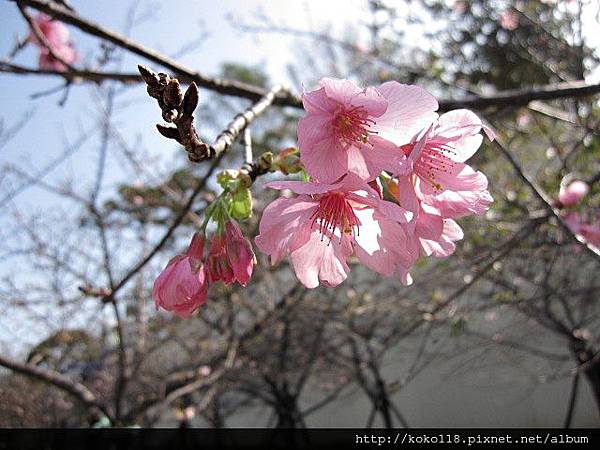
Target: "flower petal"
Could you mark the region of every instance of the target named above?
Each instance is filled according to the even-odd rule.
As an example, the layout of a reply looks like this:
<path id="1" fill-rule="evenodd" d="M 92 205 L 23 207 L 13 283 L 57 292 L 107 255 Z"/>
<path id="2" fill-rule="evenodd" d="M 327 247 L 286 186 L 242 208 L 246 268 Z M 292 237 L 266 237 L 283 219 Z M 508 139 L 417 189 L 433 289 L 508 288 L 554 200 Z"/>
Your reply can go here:
<path id="1" fill-rule="evenodd" d="M 387 219 L 371 209 L 356 210 L 357 216 L 361 223 L 359 230 L 355 237 L 355 251 L 359 261 L 371 269 L 386 276 L 393 276 L 397 265 L 408 267 L 413 264 L 418 256 L 418 248 L 408 245 L 408 237 L 404 229 L 399 223 Z"/>
<path id="2" fill-rule="evenodd" d="M 450 191 L 446 190 L 436 195 L 425 196 L 423 201 L 438 209 L 444 217 L 451 218 L 458 218 L 473 214 L 479 215 L 483 214 L 489 209 L 489 205 L 493 202 L 493 198 L 487 190 L 479 191 Z"/>
<path id="3" fill-rule="evenodd" d="M 322 88 L 307 92 L 303 92 L 302 97 L 303 105 L 308 114 L 323 114 L 331 116 L 335 111 L 339 104 L 338 102 L 329 98 L 326 93 L 325 88 L 321 87 Z"/>
<path id="4" fill-rule="evenodd" d="M 475 114 L 469 110 L 463 109 L 449 111 L 438 118 L 438 128 L 436 131 L 438 138 L 449 144 L 454 150 L 452 157 L 453 160 L 463 162 L 470 158 L 479 148 L 483 140 L 483 136 L 480 133 L 483 125 L 480 118 Z"/>
<path id="5" fill-rule="evenodd" d="M 313 178 L 325 183 L 332 183 L 348 172 L 348 154 L 345 148 L 332 138 L 323 140 L 310 147 L 300 147 L 300 158 L 308 174 Z"/>
<path id="6" fill-rule="evenodd" d="M 332 118 L 330 115 L 318 114 L 308 114 L 299 120 L 297 131 L 298 141 L 298 146 L 302 149 L 307 149 L 313 147 L 325 139 L 333 139 L 333 131 L 331 125 Z"/>
<path id="7" fill-rule="evenodd" d="M 344 105 L 349 106 L 351 103 L 351 99 L 361 93 L 362 89 L 348 79 L 338 79 L 325 77 L 321 79 L 319 84 L 323 87 L 328 98 L 336 101 Z"/>
<path id="8" fill-rule="evenodd" d="M 264 211 L 259 226 L 259 234 L 255 239 L 255 243 L 262 252 L 270 255 L 272 264 L 274 264 L 306 242 L 308 234 L 303 232 L 303 228 L 310 227 L 310 217 L 317 207 L 318 203 L 305 196 L 300 196 L 295 198 L 279 198 L 267 206 Z"/>
<path id="9" fill-rule="evenodd" d="M 430 183 L 426 182 L 420 183 L 420 188 L 425 195 L 438 194 L 445 190 L 456 191 L 483 191 L 487 189 L 488 184 L 486 176 L 481 172 L 475 171 L 465 163 L 456 162 L 451 165 L 446 166 L 444 170 L 434 170 L 434 181 L 440 185 L 435 187 Z"/>
<path id="10" fill-rule="evenodd" d="M 340 239 L 336 236 L 327 236 L 323 237 L 319 231 L 315 229 L 310 234 L 309 240 L 295 251 L 291 253 L 291 261 L 298 279 L 308 288 L 314 288 L 318 286 L 320 282 L 328 286 L 334 287 L 338 285 L 346 279 L 350 270 L 345 260 L 352 254 L 352 247 L 344 234 Z"/>
<path id="11" fill-rule="evenodd" d="M 381 85 L 378 90 L 388 100 L 388 107 L 385 113 L 377 119 L 377 123 L 372 127 L 372 131 L 377 131 L 379 136 L 392 142 L 397 145 L 407 144 L 413 136 L 435 120 L 437 116 L 438 103 L 432 95 L 421 87 L 401 84 L 395 81 L 390 81 Z"/>

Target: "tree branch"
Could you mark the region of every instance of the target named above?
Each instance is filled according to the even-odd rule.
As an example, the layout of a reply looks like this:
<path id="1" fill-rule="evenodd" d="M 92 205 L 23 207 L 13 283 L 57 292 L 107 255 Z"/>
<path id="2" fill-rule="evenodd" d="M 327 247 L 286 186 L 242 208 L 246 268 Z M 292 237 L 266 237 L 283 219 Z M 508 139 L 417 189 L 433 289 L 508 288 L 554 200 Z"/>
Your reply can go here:
<path id="1" fill-rule="evenodd" d="M 470 108 L 478 110 L 483 110 L 490 107 L 512 107 L 525 106 L 530 102 L 536 100 L 552 100 L 562 98 L 567 98 L 591 96 L 600 93 L 600 84 L 587 85 L 586 82 L 575 81 L 571 82 L 555 83 L 537 87 L 512 90 L 505 90 L 489 96 L 468 96 L 464 98 L 456 100 L 444 100 L 440 102 L 440 110 L 448 110 L 460 108 Z"/>
<path id="2" fill-rule="evenodd" d="M 5 73 L 21 75 L 40 76 L 53 76 L 62 78 L 66 81 L 73 84 L 87 81 L 97 83 L 101 83 L 105 81 L 117 81 L 125 84 L 140 83 L 144 81 L 138 73 L 129 73 L 105 72 L 74 68 L 73 70 L 63 71 L 58 71 L 46 69 L 38 69 L 15 64 L 5 61 L 0 61 L 0 72 Z"/>
<path id="3" fill-rule="evenodd" d="M 103 405 L 97 400 L 95 396 L 87 387 L 80 383 L 72 380 L 56 371 L 39 367 L 34 365 L 22 363 L 8 358 L 0 354 L 0 365 L 18 373 L 34 378 L 52 385 L 70 394 L 88 408 L 92 410 L 98 410 L 108 417 L 112 421 L 111 416 Z"/>
<path id="4" fill-rule="evenodd" d="M 259 100 L 269 92 L 261 87 L 241 82 L 208 77 L 181 64 L 120 34 L 101 26 L 47 0 L 11 0 L 44 12 L 87 33 L 106 40 L 133 53 L 145 58 L 170 70 L 183 82 L 195 82 L 198 86 L 221 94 L 244 98 L 254 101 Z M 459 108 L 471 108 L 479 110 L 491 107 L 514 106 L 523 106 L 534 100 L 550 100 L 569 97 L 580 97 L 594 95 L 600 92 L 600 84 L 588 85 L 582 82 L 565 82 L 533 88 L 505 91 L 489 96 L 471 96 L 456 100 L 441 100 L 439 103 L 441 111 Z M 125 82 L 132 82 L 138 77 L 133 74 L 119 74 L 88 71 L 78 71 L 72 76 L 89 77 L 94 81 L 105 79 L 115 79 Z M 301 98 L 288 91 L 280 91 L 272 103 L 282 106 L 302 108 Z M 1 70 L 22 73 L 56 75 L 65 78 L 68 74 L 50 71 L 24 72 L 24 68 L 3 64 Z"/>
<path id="5" fill-rule="evenodd" d="M 103 39 L 166 68 L 175 73 L 182 79 L 189 82 L 193 81 L 199 86 L 222 94 L 243 97 L 256 101 L 266 94 L 265 89 L 249 84 L 240 82 L 207 77 L 193 70 L 158 52 L 143 46 L 121 34 L 113 31 L 81 17 L 75 13 L 59 6 L 48 0 L 12 0 L 21 5 L 26 5 L 50 15 L 63 22 L 74 26 L 87 33 Z M 277 103 L 292 106 L 301 106 L 300 99 L 292 94 L 283 92 L 283 96 L 277 99 Z"/>
<path id="6" fill-rule="evenodd" d="M 140 65 L 138 68 L 147 85 L 148 94 L 157 100 L 162 112 L 163 119 L 169 123 L 174 123 L 174 128 L 158 124 L 157 129 L 163 136 L 177 141 L 187 150 L 190 161 L 198 162 L 218 156 L 226 151 L 253 120 L 260 115 L 272 104 L 280 92 L 285 92 L 285 88 L 281 85 L 276 85 L 255 103 L 244 111 L 236 115 L 227 126 L 217 137 L 211 146 L 201 140 L 195 128 L 193 113 L 198 103 L 198 89 L 194 82 L 189 86 L 184 95 L 178 79 L 163 73 L 156 73 L 150 69 Z"/>
<path id="7" fill-rule="evenodd" d="M 569 398 L 568 406 L 564 422 L 563 428 L 567 429 L 571 427 L 576 404 L 579 387 L 580 373 L 579 371 L 575 371 L 573 375 Z"/>

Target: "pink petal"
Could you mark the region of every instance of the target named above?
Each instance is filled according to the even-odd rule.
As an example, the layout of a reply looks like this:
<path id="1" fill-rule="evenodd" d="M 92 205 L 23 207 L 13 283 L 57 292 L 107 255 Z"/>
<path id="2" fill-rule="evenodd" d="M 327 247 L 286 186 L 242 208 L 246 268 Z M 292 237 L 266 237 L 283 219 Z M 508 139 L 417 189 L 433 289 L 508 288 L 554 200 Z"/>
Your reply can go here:
<path id="1" fill-rule="evenodd" d="M 303 104 L 304 108 L 307 112 L 307 114 L 322 114 L 331 116 L 336 110 L 339 104 L 338 102 L 329 98 L 326 93 L 325 88 L 321 87 L 322 88 L 308 92 L 304 92 L 302 96 Z"/>
<path id="2" fill-rule="evenodd" d="M 470 158 L 479 148 L 483 140 L 483 136 L 480 133 L 482 126 L 481 119 L 475 114 L 469 110 L 463 109 L 448 112 L 442 115 L 438 120 L 439 127 L 436 131 L 437 135 L 450 143 L 455 152 L 452 156 L 452 160 L 463 162 Z"/>
<path id="3" fill-rule="evenodd" d="M 419 201 L 416 194 L 414 185 L 410 176 L 399 176 L 397 179 L 390 182 L 389 187 L 392 194 L 396 199 L 401 207 L 416 214 L 419 210 Z"/>
<path id="4" fill-rule="evenodd" d="M 371 117 L 379 117 L 386 111 L 388 102 L 377 88 L 370 87 L 362 89 L 352 82 L 345 79 L 324 78 L 320 81 L 320 85 L 324 88 L 328 98 L 334 100 L 347 107 L 364 107 Z"/>
<path id="5" fill-rule="evenodd" d="M 480 215 L 485 213 L 489 209 L 489 205 L 494 201 L 492 197 L 487 190 L 479 191 L 448 191 L 448 190 L 436 195 L 427 196 L 423 201 L 440 210 L 442 216 L 450 218 L 458 218 L 473 214 Z"/>
<path id="6" fill-rule="evenodd" d="M 379 117 L 387 110 L 388 102 L 378 90 L 372 87 L 367 88 L 354 96 L 350 99 L 350 104 L 353 106 L 364 107 L 368 113 L 370 117 Z"/>
<path id="7" fill-rule="evenodd" d="M 331 115 L 317 114 L 308 114 L 299 120 L 297 131 L 298 140 L 298 144 L 301 149 L 305 149 L 310 148 L 316 145 L 321 141 L 325 139 L 333 139 L 333 131 L 330 123 L 332 119 Z"/>
<path id="8" fill-rule="evenodd" d="M 439 193 L 444 190 L 457 191 L 483 191 L 487 189 L 488 184 L 486 176 L 482 172 L 476 171 L 466 164 L 457 162 L 444 171 L 440 170 L 435 170 L 435 182 L 442 186 L 440 190 L 434 188 L 429 182 L 423 182 L 419 185 L 422 191 L 426 195 Z"/>
<path id="9" fill-rule="evenodd" d="M 192 273 L 190 262 L 187 256 L 180 255 L 173 259 L 155 281 L 152 292 L 152 296 L 157 308 L 161 307 L 169 311 L 173 311 L 182 316 L 187 316 L 195 309 L 199 307 L 205 301 L 208 289 L 208 284 L 205 271 L 202 267 L 197 273 Z"/>
<path id="10" fill-rule="evenodd" d="M 426 204 L 422 204 L 417 220 L 415 231 L 420 238 L 431 240 L 439 240 L 442 234 L 444 223 L 443 217 L 440 214 L 439 210 Z"/>
<path id="11" fill-rule="evenodd" d="M 230 220 L 226 225 L 227 243 L 226 241 L 227 256 L 235 277 L 239 284 L 245 287 L 250 279 L 252 274 L 255 261 L 255 256 L 250 243 L 244 236 L 238 224 L 234 220 Z"/>
<path id="12" fill-rule="evenodd" d="M 327 237 L 322 238 L 321 233 L 315 229 L 311 233 L 308 241 L 298 249 L 291 253 L 291 261 L 298 279 L 308 288 L 314 288 L 318 286 L 320 281 L 325 285 L 333 287 L 338 285 L 346 279 L 350 270 L 345 260 L 352 254 L 352 248 L 346 236 L 342 236 L 341 239 L 335 236 Z"/>
<path id="13" fill-rule="evenodd" d="M 379 215 L 372 209 L 356 210 L 357 216 L 361 223 L 359 231 L 355 237 L 355 252 L 360 262 L 373 270 L 386 276 L 393 276 L 397 265 L 406 266 L 412 265 L 418 256 L 417 248 L 411 249 L 406 232 L 399 223 L 385 218 Z"/>
<path id="14" fill-rule="evenodd" d="M 344 105 L 351 105 L 351 99 L 361 93 L 362 89 L 352 82 L 346 79 L 338 79 L 325 77 L 321 79 L 319 84 L 323 87 L 328 98 L 336 101 Z"/>
<path id="15" fill-rule="evenodd" d="M 460 240 L 464 237 L 462 230 L 458 225 L 458 224 L 451 219 L 445 219 L 444 221 L 443 232 L 440 238 L 436 240 L 428 240 L 422 239 L 421 243 L 426 254 L 430 254 L 436 257 L 446 257 L 452 254 L 455 250 L 456 246 L 453 242 Z"/>
<path id="16" fill-rule="evenodd" d="M 378 132 L 379 136 L 390 141 L 399 146 L 408 143 L 412 137 L 436 119 L 437 115 L 438 104 L 434 97 L 421 87 L 401 84 L 395 81 L 390 81 L 381 85 L 378 89 L 388 101 L 388 107 L 385 113 L 377 119 L 377 124 L 371 129 Z"/>
<path id="17" fill-rule="evenodd" d="M 310 217 L 319 204 L 304 195 L 296 198 L 279 198 L 267 206 L 264 211 L 259 226 L 259 234 L 255 239 L 255 243 L 262 252 L 270 255 L 272 264 L 276 263 L 288 254 L 306 243 L 308 239 L 308 232 L 303 231 L 306 228 L 310 229 Z"/>
<path id="18" fill-rule="evenodd" d="M 344 185 L 341 181 L 337 183 L 333 184 L 314 182 L 292 181 L 273 181 L 265 184 L 265 187 L 278 190 L 288 189 L 297 194 L 303 194 L 312 195 L 325 193 L 337 189 Z"/>
<path id="19" fill-rule="evenodd" d="M 332 183 L 348 172 L 348 155 L 347 151 L 332 139 L 325 139 L 310 147 L 300 147 L 300 156 L 307 173 L 312 177 L 324 183 Z"/>
<path id="20" fill-rule="evenodd" d="M 203 233 L 197 232 L 193 236 L 187 251 L 187 255 L 191 257 L 195 257 L 201 259 L 202 259 L 204 251 L 205 243 L 205 237 Z"/>
<path id="21" fill-rule="evenodd" d="M 356 174 L 364 180 L 371 181 L 380 175 L 383 170 L 389 171 L 396 174 L 406 159 L 406 157 L 400 149 L 390 142 L 375 136 L 371 136 L 368 144 L 362 144 L 348 148 L 348 170 Z"/>

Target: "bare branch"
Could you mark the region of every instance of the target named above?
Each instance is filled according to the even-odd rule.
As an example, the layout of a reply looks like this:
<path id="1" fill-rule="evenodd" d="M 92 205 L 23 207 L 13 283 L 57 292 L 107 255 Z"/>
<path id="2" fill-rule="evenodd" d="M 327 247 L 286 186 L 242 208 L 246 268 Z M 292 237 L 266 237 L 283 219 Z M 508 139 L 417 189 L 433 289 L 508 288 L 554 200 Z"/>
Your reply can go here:
<path id="1" fill-rule="evenodd" d="M 207 77 L 182 65 L 168 57 L 135 42 L 121 34 L 105 28 L 47 0 L 12 0 L 19 4 L 26 5 L 46 13 L 63 22 L 74 26 L 87 33 L 101 38 L 164 67 L 175 73 L 182 78 L 187 77 L 187 81 L 193 81 L 199 86 L 222 94 L 243 97 L 256 101 L 267 93 L 264 89 L 245 83 L 227 80 L 223 80 Z M 283 96 L 279 97 L 276 103 L 290 105 L 301 106 L 300 99 L 287 92 L 282 92 Z"/>
<path id="2" fill-rule="evenodd" d="M 259 100 L 269 92 L 260 87 L 241 82 L 208 77 L 180 64 L 168 57 L 141 45 L 120 34 L 82 18 L 73 12 L 60 7 L 47 0 L 11 0 L 26 5 L 44 12 L 85 32 L 101 38 L 130 51 L 170 70 L 183 82 L 194 82 L 200 87 L 214 91 L 221 94 L 245 98 L 254 101 Z M 440 110 L 445 111 L 457 108 L 471 108 L 480 110 L 492 107 L 513 106 L 523 106 L 534 100 L 550 100 L 560 98 L 570 98 L 594 95 L 600 92 L 600 84 L 588 85 L 582 82 L 569 82 L 548 85 L 536 88 L 506 91 L 491 96 L 471 96 L 463 99 L 453 100 L 443 100 L 439 102 Z M 278 105 L 302 108 L 301 98 L 291 92 L 281 90 L 272 102 Z M 132 81 L 133 74 L 105 74 L 109 78 L 128 82 Z M 102 75 L 96 72 L 87 72 L 88 75 L 98 81 Z M 56 74 L 65 78 L 65 74 L 58 72 Z M 79 75 L 83 77 L 85 72 L 80 71 Z"/>
<path id="3" fill-rule="evenodd" d="M 76 382 L 57 372 L 49 369 L 44 369 L 34 365 L 21 363 L 0 355 L 0 365 L 18 373 L 34 378 L 52 385 L 68 393 L 74 397 L 84 405 L 89 408 L 98 410 L 110 418 L 110 415 L 104 406 L 97 400 L 95 396 L 87 387 L 80 383 Z"/>

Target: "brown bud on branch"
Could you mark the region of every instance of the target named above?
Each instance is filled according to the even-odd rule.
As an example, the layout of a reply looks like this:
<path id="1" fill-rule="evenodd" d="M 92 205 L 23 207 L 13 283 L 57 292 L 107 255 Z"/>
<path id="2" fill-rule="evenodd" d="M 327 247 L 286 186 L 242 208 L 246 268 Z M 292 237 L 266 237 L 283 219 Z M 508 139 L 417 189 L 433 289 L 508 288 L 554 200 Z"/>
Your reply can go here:
<path id="1" fill-rule="evenodd" d="M 175 140 L 183 146 L 188 153 L 188 158 L 193 162 L 199 162 L 214 156 L 210 146 L 202 141 L 195 130 L 193 113 L 198 103 L 198 90 L 194 82 L 190 85 L 184 95 L 178 80 L 163 73 L 157 73 L 146 67 L 139 65 L 138 68 L 142 77 L 146 83 L 148 94 L 157 100 L 162 112 L 162 118 L 169 123 L 173 123 L 176 127 L 167 127 L 163 125 L 157 124 L 158 131 L 167 138 Z"/>
<path id="2" fill-rule="evenodd" d="M 170 127 L 158 124 L 157 129 L 163 136 L 177 141 L 187 150 L 189 161 L 198 162 L 218 156 L 227 150 L 251 122 L 273 104 L 279 95 L 288 91 L 282 85 L 275 86 L 255 103 L 242 112 L 237 114 L 217 137 L 212 146 L 201 140 L 194 126 L 194 118 L 193 113 L 199 103 L 198 86 L 193 81 L 188 87 L 184 95 L 179 81 L 163 73 L 156 73 L 150 69 L 141 65 L 137 67 L 147 86 L 148 95 L 156 99 L 161 110 L 163 119 L 169 123 L 173 123 L 176 127 Z M 267 168 L 248 162 L 248 174 L 255 178 L 258 174 L 266 173 Z"/>

